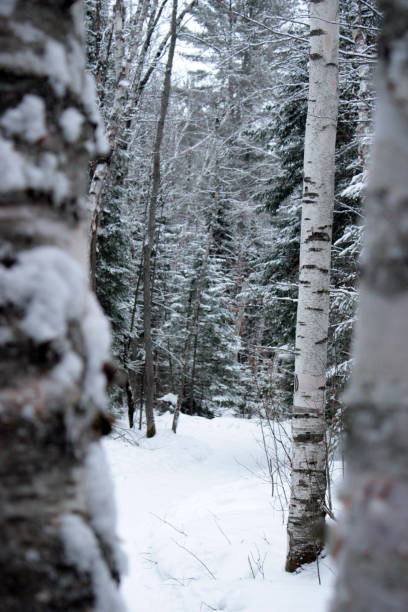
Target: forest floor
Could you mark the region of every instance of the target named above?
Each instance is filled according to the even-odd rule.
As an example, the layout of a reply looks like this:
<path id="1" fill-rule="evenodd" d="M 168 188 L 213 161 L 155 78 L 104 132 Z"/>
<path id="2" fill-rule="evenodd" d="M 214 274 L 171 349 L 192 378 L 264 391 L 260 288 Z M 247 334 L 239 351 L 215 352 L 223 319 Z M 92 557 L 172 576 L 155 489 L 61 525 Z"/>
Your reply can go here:
<path id="1" fill-rule="evenodd" d="M 181 414 L 177 436 L 171 432 L 171 415 L 165 414 L 157 419 L 158 435 L 150 440 L 123 428 L 123 437 L 104 441 L 114 483 L 118 510 L 119 532 L 128 560 L 128 574 L 123 581 L 122 591 L 130 612 L 203 612 L 214 610 L 253 612 L 324 612 L 330 598 L 334 575 L 331 560 L 327 557 L 320 561 L 321 586 L 316 565 L 311 565 L 296 575 L 283 572 L 286 550 L 286 512 L 282 512 L 279 500 L 271 497 L 271 485 L 265 477 L 266 460 L 262 445 L 259 425 L 254 421 L 224 417 L 211 420 Z"/>

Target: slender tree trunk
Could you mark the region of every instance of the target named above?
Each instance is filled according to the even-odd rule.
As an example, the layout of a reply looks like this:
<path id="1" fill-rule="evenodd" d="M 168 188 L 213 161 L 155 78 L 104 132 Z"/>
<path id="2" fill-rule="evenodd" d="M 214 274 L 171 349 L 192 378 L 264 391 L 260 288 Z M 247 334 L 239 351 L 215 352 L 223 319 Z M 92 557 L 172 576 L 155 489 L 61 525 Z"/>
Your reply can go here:
<path id="1" fill-rule="evenodd" d="M 358 106 L 358 123 L 356 131 L 356 136 L 358 140 L 358 147 L 359 163 L 365 179 L 367 169 L 370 138 L 371 114 L 371 104 L 368 98 L 372 97 L 371 75 L 370 64 L 360 60 L 357 71 L 359 79 Z M 352 33 L 355 46 L 356 54 L 362 57 L 367 53 L 367 31 L 362 27 L 361 0 L 356 0 L 356 17 L 353 23 Z"/>
<path id="2" fill-rule="evenodd" d="M 134 400 L 131 386 L 129 382 L 129 377 L 126 383 L 126 390 L 128 409 L 128 416 L 129 428 L 133 428 L 134 424 L 135 403 Z"/>
<path id="3" fill-rule="evenodd" d="M 138 427 L 140 431 L 142 428 L 143 414 L 144 394 L 144 367 L 143 365 L 142 372 L 140 378 L 140 399 L 139 420 L 139 425 Z"/>
<path id="4" fill-rule="evenodd" d="M 145 358 L 145 409 L 147 425 L 147 437 L 153 437 L 155 433 L 155 428 L 153 408 L 154 394 L 154 374 L 151 329 L 151 308 L 152 304 L 151 285 L 151 264 L 152 248 L 154 240 L 156 217 L 157 200 L 160 183 L 160 153 L 164 130 L 164 125 L 167 112 L 171 85 L 171 77 L 177 34 L 177 0 L 173 0 L 171 27 L 171 39 L 166 68 L 161 99 L 160 117 L 158 122 L 153 154 L 152 190 L 149 208 L 148 231 L 144 246 L 144 326 Z"/>
<path id="5" fill-rule="evenodd" d="M 193 353 L 191 373 L 190 390 L 190 414 L 193 414 L 194 404 L 195 385 L 196 369 L 197 356 L 198 344 L 198 327 L 197 327 L 194 339 Z"/>
<path id="6" fill-rule="evenodd" d="M 109 430 L 109 422 L 103 411 L 106 402 L 104 363 L 109 357 L 109 328 L 88 286 L 86 214 L 84 204 L 89 153 L 103 153 L 97 138 L 101 128 L 92 92 L 93 84 L 85 71 L 82 24 L 84 18 L 80 2 L 45 2 L 34 5 L 28 0 L 0 3 L 1 36 L 0 55 L 0 244 L 0 529 L 2 536 L 0 559 L 0 608 L 7 612 L 63 610 L 67 612 L 87 612 L 104 609 L 125 610 L 117 591 L 119 558 L 112 526 L 114 513 L 104 457 L 97 439 Z"/>
<path id="7" fill-rule="evenodd" d="M 163 38 L 159 46 L 158 47 L 153 59 L 145 72 L 143 76 L 139 75 L 140 79 L 136 83 L 135 92 L 133 100 L 133 106 L 137 105 L 146 86 L 165 52 L 169 39 L 171 39 L 173 27 L 171 26 L 169 30 Z M 197 0 L 192 0 L 189 4 L 185 6 L 178 16 L 176 22 L 176 30 L 177 30 L 185 16 L 190 12 Z M 129 123 L 127 127 L 131 127 Z"/>
<path id="8" fill-rule="evenodd" d="M 335 147 L 338 99 L 338 0 L 310 0 L 310 35 L 309 94 L 305 142 L 299 285 L 296 337 L 295 380 L 294 402 L 292 420 L 292 472 L 291 495 L 288 523 L 288 551 L 286 565 L 286 571 L 295 571 L 301 564 L 314 561 L 323 547 L 325 513 L 322 507 L 325 497 L 326 484 L 324 435 L 325 431 L 325 374 L 327 358 L 327 347 L 332 226 L 334 193 L 334 179 Z"/>
<path id="9" fill-rule="evenodd" d="M 198 321 L 201 304 L 202 293 L 207 271 L 209 257 L 213 241 L 214 231 L 214 226 L 219 210 L 219 157 L 218 144 L 219 118 L 215 119 L 215 187 L 213 211 L 213 216 L 210 223 L 206 249 L 201 266 L 199 281 L 197 291 L 192 317 L 188 327 L 188 331 L 184 350 L 182 374 L 181 379 L 176 408 L 174 413 L 172 427 L 173 432 L 176 433 L 187 380 L 192 346 L 194 338 L 198 336 Z M 195 368 L 195 357 L 194 359 L 194 370 Z"/>
<path id="10" fill-rule="evenodd" d="M 407 161 L 408 139 L 408 3 L 395 0 L 384 0 L 379 3 L 384 12 L 384 24 L 379 46 L 380 62 L 378 74 L 378 102 L 375 121 L 374 143 L 369 174 L 366 213 L 365 248 L 362 259 L 360 307 L 354 349 L 355 363 L 350 387 L 347 394 L 348 412 L 347 476 L 344 491 L 345 514 L 335 541 L 335 549 L 340 550 L 338 587 L 331 612 L 402 612 L 408 610 L 408 541 L 407 518 L 408 494 L 408 298 L 408 182 Z"/>
<path id="11" fill-rule="evenodd" d="M 198 333 L 198 321 L 201 303 L 202 292 L 205 280 L 209 256 L 213 238 L 213 224 L 211 223 L 207 246 L 201 266 L 199 282 L 192 318 L 188 327 L 188 331 L 184 349 L 183 366 L 181 379 L 176 408 L 174 413 L 172 427 L 173 432 L 176 433 L 178 424 L 179 416 L 183 400 L 185 399 L 185 391 L 188 378 L 188 373 L 191 355 L 191 351 L 194 339 Z"/>

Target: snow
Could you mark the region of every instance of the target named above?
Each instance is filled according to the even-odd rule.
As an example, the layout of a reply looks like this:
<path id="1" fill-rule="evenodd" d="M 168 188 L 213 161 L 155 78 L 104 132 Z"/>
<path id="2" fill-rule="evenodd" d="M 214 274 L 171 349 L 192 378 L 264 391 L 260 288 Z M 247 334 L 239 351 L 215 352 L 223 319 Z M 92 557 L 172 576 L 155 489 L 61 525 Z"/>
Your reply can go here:
<path id="1" fill-rule="evenodd" d="M 83 385 L 83 401 L 103 408 L 106 403 L 106 380 L 102 365 L 109 359 L 110 341 L 110 330 L 109 325 L 94 295 L 88 291 L 87 284 L 82 267 L 71 255 L 56 247 L 38 247 L 20 253 L 15 264 L 8 268 L 0 267 L 0 309 L 6 307 L 22 314 L 13 328 L 13 334 L 18 338 L 25 336 L 37 344 L 52 342 L 59 355 L 60 360 L 51 372 L 52 378 L 66 388 L 79 381 L 85 367 Z M 78 355 L 67 340 L 68 327 L 72 324 L 80 326 L 84 345 L 84 355 Z M 0 345 L 11 340 L 7 327 L 0 326 Z"/>
<path id="2" fill-rule="evenodd" d="M 77 354 L 72 351 L 68 351 L 63 357 L 61 361 L 52 369 L 52 378 L 57 381 L 65 388 L 69 388 L 74 382 L 79 380 L 83 369 L 83 361 Z"/>
<path id="3" fill-rule="evenodd" d="M 64 46 L 55 40 L 50 39 L 46 42 L 43 63 L 43 67 L 57 95 L 62 96 L 65 92 L 66 87 L 68 84 L 71 72 L 69 69 L 67 58 Z"/>
<path id="4" fill-rule="evenodd" d="M 24 96 L 20 104 L 14 108 L 8 109 L 0 119 L 0 124 L 5 130 L 8 135 L 18 135 L 29 143 L 33 143 L 45 137 L 47 133 L 45 117 L 45 105 L 43 100 L 39 97 L 34 95 L 29 94 Z"/>
<path id="5" fill-rule="evenodd" d="M 25 167 L 24 158 L 14 149 L 13 145 L 10 141 L 3 139 L 0 135 L 0 157 L 1 161 L 0 168 L 0 191 L 4 192 L 23 189 L 25 185 L 25 178 L 24 173 Z"/>
<path id="6" fill-rule="evenodd" d="M 121 550 L 115 531 L 116 520 L 117 520 L 115 503 L 112 494 L 112 488 L 108 465 L 106 460 L 105 453 L 99 442 L 94 442 L 89 448 L 85 463 L 85 487 L 90 518 L 91 523 L 96 532 L 104 542 L 108 544 L 115 558 L 116 566 L 122 571 L 126 571 L 126 559 Z"/>
<path id="7" fill-rule="evenodd" d="M 0 53 L 0 63 L 5 67 L 25 73 L 30 72 L 35 75 L 47 77 L 57 96 L 64 96 L 68 88 L 79 97 L 87 118 L 95 127 L 94 138 L 84 144 L 91 154 L 106 154 L 110 151 L 98 109 L 95 84 L 91 75 L 85 72 L 85 58 L 81 42 L 73 36 L 68 37 L 66 46 L 27 22 L 11 24 L 16 35 L 25 43 L 34 42 L 39 49 L 24 49 L 12 53 L 4 52 Z M 62 119 L 65 134 L 71 139 L 78 129 L 78 115 L 74 119 L 72 115 Z M 80 20 L 81 8 L 73 9 L 73 15 L 77 28 Z M 4 14 L 8 14 L 8 1 L 5 6 L 0 6 Z M 14 160 L 20 165 L 24 160 Z M 27 184 L 28 188 L 36 185 Z"/>
<path id="8" fill-rule="evenodd" d="M 64 545 L 66 558 L 69 563 L 74 565 L 82 572 L 87 572 L 91 575 L 96 602 L 95 612 L 125 612 L 125 607 L 115 584 L 109 575 L 106 566 L 102 560 L 100 548 L 95 536 L 80 516 L 72 514 L 65 514 L 61 520 L 61 534 Z"/>
<path id="9" fill-rule="evenodd" d="M 159 400 L 156 401 L 160 401 L 169 403 L 173 406 L 176 406 L 178 397 L 176 394 L 171 393 L 167 393 L 167 394 L 157 399 Z"/>
<path id="10" fill-rule="evenodd" d="M 59 121 L 63 131 L 64 138 L 68 143 L 72 143 L 76 141 L 79 137 L 81 133 L 82 127 L 84 120 L 84 116 L 75 108 L 72 107 L 65 110 L 61 115 Z"/>
<path id="11" fill-rule="evenodd" d="M 286 551 L 286 514 L 279 510 L 280 504 L 271 498 L 271 484 L 265 480 L 265 458 L 259 440 L 261 434 L 256 422 L 227 417 L 210 420 L 181 414 L 177 436 L 170 431 L 172 415 L 165 414 L 157 418 L 158 436 L 148 440 L 137 433 L 127 432 L 135 437 L 135 444 L 125 443 L 122 439 L 109 439 L 104 442 L 116 489 L 120 535 L 129 560 L 129 575 L 124 579 L 122 588 L 129 612 L 188 612 L 212 610 L 251 612 L 293 612 L 299 609 L 316 612 L 323 612 L 330 596 L 333 574 L 330 561 L 326 558 L 320 561 L 322 585 L 318 584 L 316 565 L 311 565 L 298 574 L 288 574 L 283 571 Z"/>
<path id="12" fill-rule="evenodd" d="M 109 324 L 101 309 L 93 293 L 89 293 L 87 299 L 87 307 L 85 316 L 82 327 L 87 358 L 87 368 L 84 383 L 84 402 L 92 401 L 100 407 L 104 407 L 106 403 L 106 380 L 105 375 L 102 369 L 104 362 L 108 361 L 110 354 L 110 329 Z"/>
<path id="13" fill-rule="evenodd" d="M 42 42 L 45 37 L 44 33 L 29 22 L 19 22 L 11 21 L 10 26 L 11 30 L 23 41 L 27 43 L 36 42 Z"/>
<path id="14" fill-rule="evenodd" d="M 94 153 L 102 155 L 108 153 L 110 149 L 101 117 L 98 110 L 96 88 L 93 77 L 89 73 L 85 73 L 83 85 L 81 93 L 82 101 L 89 118 L 95 125 L 94 141 L 87 141 L 88 149 L 90 153 Z"/>
<path id="15" fill-rule="evenodd" d="M 1 0 L 0 7 L 0 16 L 4 17 L 8 17 L 9 16 L 13 13 L 15 6 L 15 0 Z"/>
<path id="16" fill-rule="evenodd" d="M 37 247 L 39 248 L 21 252 L 15 265 L 9 268 L 0 267 L 0 304 L 14 305 L 18 309 L 24 309 L 24 314 L 19 324 L 22 332 L 37 343 L 51 341 L 65 336 L 67 323 L 81 317 L 85 294 L 85 284 L 82 271 L 79 265 L 67 254 L 55 247 Z M 25 308 L 29 302 L 30 308 Z"/>
<path id="17" fill-rule="evenodd" d="M 58 170 L 58 158 L 52 153 L 46 152 L 39 156 L 37 165 L 34 165 L 28 157 L 16 150 L 11 141 L 4 139 L 0 135 L 0 156 L 2 163 L 0 166 L 0 192 L 19 191 L 30 188 L 51 193 L 55 202 L 60 203 L 65 196 L 69 193 L 70 185 L 69 181 L 65 174 Z"/>

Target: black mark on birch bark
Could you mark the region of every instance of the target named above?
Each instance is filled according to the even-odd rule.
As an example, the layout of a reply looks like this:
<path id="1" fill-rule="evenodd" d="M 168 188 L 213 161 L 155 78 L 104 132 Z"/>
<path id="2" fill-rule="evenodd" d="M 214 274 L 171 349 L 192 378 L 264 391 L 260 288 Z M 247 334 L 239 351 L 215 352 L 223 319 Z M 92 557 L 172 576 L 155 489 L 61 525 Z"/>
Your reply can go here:
<path id="1" fill-rule="evenodd" d="M 294 440 L 301 443 L 304 442 L 309 442 L 318 443 L 322 441 L 324 436 L 320 433 L 313 434 L 309 432 L 304 432 L 306 433 L 299 434 L 294 436 Z"/>
<path id="2" fill-rule="evenodd" d="M 314 241 L 321 241 L 328 242 L 330 241 L 330 237 L 328 233 L 324 232 L 313 232 L 306 238 L 305 242 L 308 243 Z"/>

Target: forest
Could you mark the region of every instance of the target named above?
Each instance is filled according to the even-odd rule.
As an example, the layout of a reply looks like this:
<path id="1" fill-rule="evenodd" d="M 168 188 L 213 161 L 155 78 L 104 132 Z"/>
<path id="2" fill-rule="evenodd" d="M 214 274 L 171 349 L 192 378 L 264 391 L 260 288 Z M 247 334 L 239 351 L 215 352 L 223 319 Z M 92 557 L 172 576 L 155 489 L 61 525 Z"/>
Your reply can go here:
<path id="1" fill-rule="evenodd" d="M 3 536 L 0 554 L 0 609 L 5 612 L 200 612 L 208 610 L 275 612 L 407 612 L 408 608 L 408 317 L 408 0 L 0 0 L 0 523 Z"/>

